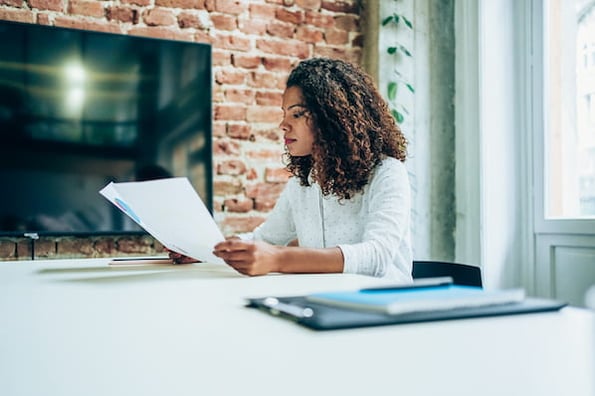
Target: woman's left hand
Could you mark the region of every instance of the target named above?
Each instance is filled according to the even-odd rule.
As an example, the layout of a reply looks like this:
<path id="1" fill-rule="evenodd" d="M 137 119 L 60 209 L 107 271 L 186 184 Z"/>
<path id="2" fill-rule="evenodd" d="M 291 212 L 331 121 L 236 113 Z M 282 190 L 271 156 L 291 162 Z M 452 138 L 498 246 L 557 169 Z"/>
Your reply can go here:
<path id="1" fill-rule="evenodd" d="M 238 239 L 229 239 L 215 245 L 213 253 L 216 256 L 221 258 L 229 265 L 239 272 L 243 274 L 252 276 L 265 274 L 278 271 L 278 264 L 280 261 L 281 247 L 272 245 L 262 241 L 245 241 Z"/>

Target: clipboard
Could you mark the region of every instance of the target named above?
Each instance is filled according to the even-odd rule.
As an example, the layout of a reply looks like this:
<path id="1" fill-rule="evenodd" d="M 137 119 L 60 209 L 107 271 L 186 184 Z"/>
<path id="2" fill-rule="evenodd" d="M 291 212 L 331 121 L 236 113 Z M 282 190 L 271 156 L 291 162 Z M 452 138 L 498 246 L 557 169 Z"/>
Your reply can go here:
<path id="1" fill-rule="evenodd" d="M 307 300 L 306 296 L 291 296 L 287 297 L 275 297 L 253 298 L 247 299 L 246 307 L 258 309 L 271 315 L 293 321 L 302 326 L 318 331 L 357 328 L 374 326 L 407 324 L 425 322 L 511 315 L 558 311 L 568 303 L 553 300 L 533 298 L 525 298 L 522 302 L 507 304 L 478 307 L 460 308 L 448 310 L 426 311 L 392 315 L 381 313 L 343 308 L 320 304 Z"/>

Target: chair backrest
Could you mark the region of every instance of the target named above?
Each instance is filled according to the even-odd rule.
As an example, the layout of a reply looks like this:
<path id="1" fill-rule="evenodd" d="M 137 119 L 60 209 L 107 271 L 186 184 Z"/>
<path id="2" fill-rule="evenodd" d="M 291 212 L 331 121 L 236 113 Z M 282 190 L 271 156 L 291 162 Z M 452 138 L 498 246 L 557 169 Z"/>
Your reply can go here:
<path id="1" fill-rule="evenodd" d="M 446 262 L 414 260 L 413 263 L 413 270 L 412 275 L 414 279 L 419 278 L 437 277 L 448 276 L 452 277 L 454 284 L 482 287 L 482 280 L 480 267 L 462 264 Z"/>

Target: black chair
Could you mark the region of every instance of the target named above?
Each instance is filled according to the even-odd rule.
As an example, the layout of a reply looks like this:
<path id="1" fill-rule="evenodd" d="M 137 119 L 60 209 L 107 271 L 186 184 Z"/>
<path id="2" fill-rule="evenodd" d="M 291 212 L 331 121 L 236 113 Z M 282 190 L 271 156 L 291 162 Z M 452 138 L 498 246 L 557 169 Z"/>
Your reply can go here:
<path id="1" fill-rule="evenodd" d="M 413 279 L 433 277 L 441 277 L 448 276 L 452 277 L 454 284 L 482 287 L 482 280 L 480 267 L 462 264 L 448 262 L 432 261 L 414 260 L 412 273 Z"/>

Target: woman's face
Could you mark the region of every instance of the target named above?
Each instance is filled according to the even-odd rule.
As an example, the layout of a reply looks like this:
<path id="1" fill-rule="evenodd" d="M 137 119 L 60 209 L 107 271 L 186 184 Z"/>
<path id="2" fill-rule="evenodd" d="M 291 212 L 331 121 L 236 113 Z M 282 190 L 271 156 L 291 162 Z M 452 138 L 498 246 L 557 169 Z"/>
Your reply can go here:
<path id="1" fill-rule="evenodd" d="M 314 135 L 311 116 L 307 110 L 303 101 L 301 90 L 299 87 L 293 86 L 286 89 L 283 95 L 283 104 L 282 102 L 283 118 L 280 127 L 283 132 L 285 144 L 290 155 L 295 156 L 306 156 L 312 154 L 312 150 L 314 141 Z"/>

